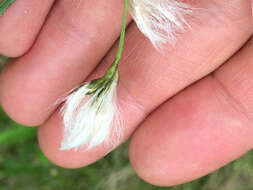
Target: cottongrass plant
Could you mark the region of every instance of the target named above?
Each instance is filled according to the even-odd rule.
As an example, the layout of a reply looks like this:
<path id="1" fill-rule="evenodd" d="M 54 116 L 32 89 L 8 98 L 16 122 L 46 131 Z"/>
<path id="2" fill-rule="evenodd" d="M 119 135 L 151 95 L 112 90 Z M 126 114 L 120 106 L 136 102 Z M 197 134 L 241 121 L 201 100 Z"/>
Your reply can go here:
<path id="1" fill-rule="evenodd" d="M 176 39 L 177 32 L 183 32 L 187 26 L 188 28 L 189 26 L 185 18 L 186 15 L 191 15 L 193 11 L 192 7 L 189 4 L 177 1 L 178 0 L 129 0 L 129 7 L 130 13 L 133 17 L 140 31 L 147 37 L 148 37 L 151 42 L 157 49 L 161 48 L 163 44 L 170 43 L 174 43 Z"/>
<path id="2" fill-rule="evenodd" d="M 73 149 L 77 150 L 83 146 L 83 145 L 87 145 L 86 149 L 88 150 L 103 143 L 110 135 L 111 129 L 117 109 L 116 100 L 116 92 L 118 80 L 118 70 L 112 71 L 114 68 L 112 67 L 103 78 L 94 81 L 90 83 L 85 84 L 69 95 L 62 109 L 63 120 L 64 126 L 64 133 L 63 139 L 61 145 L 61 150 Z"/>
<path id="3" fill-rule="evenodd" d="M 117 100 L 116 93 L 119 75 L 118 70 L 118 66 L 122 53 L 124 42 L 127 12 L 128 4 L 128 0 L 124 0 L 124 10 L 122 28 L 118 51 L 115 60 L 103 77 L 84 84 L 72 92 L 66 99 L 66 101 L 61 111 L 63 118 L 63 127 L 64 125 L 63 137 L 60 150 L 67 150 L 72 149 L 77 150 L 84 147 L 88 150 L 93 148 L 101 144 L 106 141 L 108 145 L 111 144 L 109 138 L 112 132 L 112 126 L 114 122 L 120 120 L 115 116 L 118 116 L 117 111 Z M 115 130 L 117 140 L 120 135 L 120 130 Z M 115 137 L 113 141 L 116 145 Z"/>
<path id="4" fill-rule="evenodd" d="M 112 131 L 117 132 L 116 136 L 120 136 L 120 130 L 111 130 L 115 120 L 118 120 L 117 115 L 117 102 L 116 93 L 118 81 L 118 64 L 120 60 L 123 48 L 125 33 L 126 18 L 128 5 L 128 1 L 130 6 L 130 12 L 141 32 L 147 37 L 158 50 L 162 44 L 175 41 L 175 36 L 177 31 L 183 31 L 186 25 L 188 25 L 185 19 L 185 15 L 191 14 L 192 10 L 190 6 L 184 3 L 175 0 L 124 0 L 124 12 L 122 28 L 118 52 L 115 60 L 104 76 L 89 83 L 84 84 L 70 94 L 67 98 L 65 104 L 62 109 L 63 123 L 64 128 L 63 137 L 60 150 L 67 150 L 71 149 L 78 150 L 84 146 L 87 150 L 91 149 L 103 143 L 113 141 L 116 145 L 114 133 L 114 138 L 110 138 Z"/>
<path id="5" fill-rule="evenodd" d="M 149 39 L 155 48 L 160 49 L 161 46 L 166 43 L 174 43 L 178 31 L 184 31 L 185 27 L 190 25 L 186 22 L 185 16 L 192 14 L 192 10 L 191 6 L 178 0 L 124 0 L 124 10 L 121 34 L 118 51 L 115 60 L 107 71 L 103 77 L 81 85 L 81 86 L 72 90 L 68 96 L 64 98 L 65 102 L 61 110 L 61 112 L 63 119 L 63 137 L 60 150 L 68 150 L 72 149 L 77 150 L 84 147 L 88 150 L 100 145 L 104 142 L 113 142 L 113 147 L 117 144 L 114 139 L 119 139 L 121 129 L 115 128 L 116 138 L 112 131 L 112 127 L 115 121 L 119 121 L 117 109 L 117 96 L 116 94 L 119 76 L 118 70 L 118 66 L 122 53 L 124 42 L 128 4 L 129 2 L 129 11 L 141 32 Z M 7 9 L 15 0 L 2 0 L 0 3 L 0 17 Z"/>

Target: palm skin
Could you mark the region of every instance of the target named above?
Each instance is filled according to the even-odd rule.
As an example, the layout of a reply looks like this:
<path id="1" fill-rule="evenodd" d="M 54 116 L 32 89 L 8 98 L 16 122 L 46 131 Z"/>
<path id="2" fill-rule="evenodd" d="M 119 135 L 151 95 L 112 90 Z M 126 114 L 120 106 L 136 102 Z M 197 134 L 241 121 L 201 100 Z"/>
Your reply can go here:
<path id="1" fill-rule="evenodd" d="M 120 143 L 131 137 L 130 154 L 131 163 L 138 175 L 150 183 L 163 186 L 174 185 L 190 181 L 213 171 L 221 167 L 245 153 L 253 147 L 252 111 L 253 107 L 252 91 L 253 79 L 253 45 L 250 39 L 253 33 L 253 25 L 250 0 L 223 0 L 196 0 L 194 6 L 204 8 L 199 14 L 198 18 L 190 20 L 193 29 L 179 35 L 176 45 L 167 49 L 162 53 L 155 51 L 151 44 L 139 31 L 129 16 L 124 52 L 120 66 L 119 98 L 120 114 L 124 124 L 124 131 Z M 117 49 L 117 39 L 120 33 L 123 2 L 117 0 L 97 1 L 90 0 L 84 1 L 75 1 L 63 0 L 54 2 L 53 0 L 39 1 L 25 0 L 21 1 L 17 0 L 0 19 L 0 53 L 15 58 L 5 65 L 0 77 L 0 103 L 11 118 L 18 122 L 28 126 L 39 126 L 38 138 L 41 149 L 52 162 L 60 166 L 68 168 L 76 168 L 85 166 L 98 160 L 111 150 L 107 146 L 103 145 L 86 152 L 64 151 L 59 150 L 61 138 L 62 124 L 59 108 L 53 108 L 52 104 L 65 93 L 82 82 L 101 76 L 113 60 Z"/>

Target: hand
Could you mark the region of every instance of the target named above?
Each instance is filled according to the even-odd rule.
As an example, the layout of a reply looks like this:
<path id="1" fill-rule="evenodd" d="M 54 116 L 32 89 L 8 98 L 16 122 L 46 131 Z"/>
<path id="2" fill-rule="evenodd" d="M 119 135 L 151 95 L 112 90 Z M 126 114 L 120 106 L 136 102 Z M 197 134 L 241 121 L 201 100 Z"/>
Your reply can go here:
<path id="1" fill-rule="evenodd" d="M 253 101 L 252 97 L 253 73 L 253 45 L 250 39 L 253 32 L 253 25 L 250 0 L 200 0 L 195 3 L 196 7 L 207 9 L 201 11 L 198 18 L 190 20 L 193 29 L 180 35 L 176 45 L 162 54 L 157 52 L 150 43 L 138 30 L 134 23 L 128 18 L 129 25 L 127 31 L 124 53 L 120 67 L 119 96 L 120 114 L 124 124 L 124 131 L 120 143 L 125 142 L 131 135 L 130 157 L 132 165 L 140 177 L 152 184 L 159 185 L 173 185 L 183 183 L 197 178 L 211 172 L 235 159 L 253 147 Z M 113 60 L 117 49 L 117 39 L 120 33 L 123 2 L 118 0 L 96 1 L 92 0 L 80 1 L 63 0 L 54 2 L 53 0 L 36 1 L 28 0 L 17 0 L 0 19 L 0 53 L 14 58 L 5 66 L 0 77 L 0 101 L 4 109 L 12 119 L 22 124 L 32 126 L 39 125 L 39 143 L 42 150 L 52 162 L 62 167 L 71 168 L 83 167 L 96 161 L 112 150 L 103 145 L 86 152 L 64 151 L 59 150 L 62 132 L 62 123 L 59 109 L 53 109 L 54 102 L 61 96 L 80 83 L 102 75 Z"/>

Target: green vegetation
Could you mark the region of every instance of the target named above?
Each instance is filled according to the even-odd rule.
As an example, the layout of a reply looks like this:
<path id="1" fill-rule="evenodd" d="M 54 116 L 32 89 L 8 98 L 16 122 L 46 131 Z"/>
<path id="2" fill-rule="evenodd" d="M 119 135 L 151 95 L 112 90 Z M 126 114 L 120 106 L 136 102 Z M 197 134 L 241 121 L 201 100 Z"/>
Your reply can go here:
<path id="1" fill-rule="evenodd" d="M 15 2 L 15 0 L 3 0 L 1 1 L 0 2 L 0 16 Z"/>
<path id="2" fill-rule="evenodd" d="M 129 163 L 128 154 L 128 143 L 126 143 L 95 164 L 81 169 L 75 169 L 73 170 L 60 168 L 50 163 L 44 156 L 39 149 L 36 138 L 36 128 L 27 128 L 17 124 L 12 121 L 0 109 L 0 190 L 7 190 L 90 190 L 158 190 L 162 189 L 175 190 L 253 190 L 253 152 L 250 152 L 238 160 L 210 175 L 190 183 L 175 187 L 171 187 L 163 188 L 150 185 L 138 178 Z"/>
<path id="3" fill-rule="evenodd" d="M 202 178 L 186 184 L 174 187 L 156 187 L 146 183 L 137 177 L 130 165 L 128 157 L 128 143 L 126 143 L 93 165 L 80 169 L 73 170 L 60 168 L 50 163 L 41 152 L 38 146 L 36 138 L 36 128 L 27 128 L 19 125 L 9 119 L 4 112 L 0 108 L 0 190 L 164 190 L 239 190 L 253 190 L 253 150 L 249 153 L 225 167 L 209 175 Z M 0 58 L 0 66 L 1 64 L 1 56 Z"/>

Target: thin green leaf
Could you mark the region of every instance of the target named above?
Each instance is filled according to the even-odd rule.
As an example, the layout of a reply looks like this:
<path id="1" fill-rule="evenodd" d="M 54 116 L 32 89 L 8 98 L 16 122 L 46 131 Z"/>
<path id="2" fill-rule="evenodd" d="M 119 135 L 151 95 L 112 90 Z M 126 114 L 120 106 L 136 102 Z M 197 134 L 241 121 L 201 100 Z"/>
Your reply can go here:
<path id="1" fill-rule="evenodd" d="M 2 0 L 0 4 L 0 16 L 5 12 L 7 8 L 11 6 L 15 1 L 16 0 Z"/>
<path id="2" fill-rule="evenodd" d="M 5 63 L 8 59 L 8 57 L 1 55 L 0 56 L 0 66 Z"/>
<path id="3" fill-rule="evenodd" d="M 19 127 L 9 128 L 0 133 L 0 146 L 6 146 L 13 145 L 25 142 L 30 140 L 36 137 L 36 133 L 37 129 L 35 128 L 30 128 L 26 127 L 18 126 Z"/>

